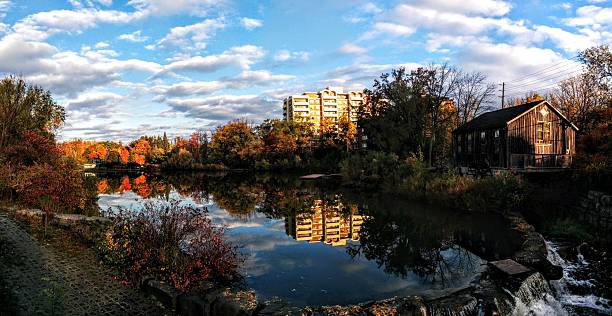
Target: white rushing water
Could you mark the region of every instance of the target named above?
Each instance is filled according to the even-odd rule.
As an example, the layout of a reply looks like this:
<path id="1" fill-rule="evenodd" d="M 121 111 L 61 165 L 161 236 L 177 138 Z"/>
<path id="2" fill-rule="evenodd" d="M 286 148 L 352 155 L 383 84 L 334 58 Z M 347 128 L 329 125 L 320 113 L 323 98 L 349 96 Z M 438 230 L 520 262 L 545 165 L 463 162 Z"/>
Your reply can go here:
<path id="1" fill-rule="evenodd" d="M 562 258 L 558 252 L 559 247 L 554 242 L 546 241 L 548 252 L 548 261 L 563 268 L 563 277 L 559 280 L 549 282 L 556 298 L 565 308 L 570 310 L 574 307 L 588 308 L 604 314 L 608 314 L 612 315 L 612 307 L 610 307 L 610 301 L 592 294 L 588 295 L 580 295 L 572 294 L 569 289 L 570 286 L 577 286 L 583 288 L 591 288 L 595 286 L 590 280 L 582 280 L 574 278 L 574 272 L 586 269 L 590 263 L 579 253 L 577 262 L 570 262 Z"/>
<path id="2" fill-rule="evenodd" d="M 572 293 L 571 288 L 583 288 L 587 293 L 596 286 L 592 280 L 584 280 L 576 277 L 576 272 L 588 270 L 589 263 L 580 253 L 576 262 L 567 261 L 558 254 L 559 246 L 552 242 L 546 241 L 548 252 L 548 261 L 563 268 L 563 277 L 559 280 L 547 282 L 540 273 L 533 274 L 523 281 L 518 290 L 513 293 L 506 290 L 507 298 L 498 304 L 502 309 L 502 313 L 515 316 L 525 315 L 544 316 L 548 315 L 571 316 L 581 314 L 586 309 L 602 315 L 612 315 L 612 308 L 609 300 L 592 294 L 582 295 Z"/>
<path id="3" fill-rule="evenodd" d="M 525 279 L 518 290 L 514 293 L 507 291 L 507 294 L 513 298 L 514 302 L 512 310 L 509 314 L 514 316 L 531 315 L 557 315 L 562 316 L 569 315 L 567 311 L 563 307 L 562 303 L 553 296 L 553 292 L 544 278 L 540 273 L 535 273 Z"/>

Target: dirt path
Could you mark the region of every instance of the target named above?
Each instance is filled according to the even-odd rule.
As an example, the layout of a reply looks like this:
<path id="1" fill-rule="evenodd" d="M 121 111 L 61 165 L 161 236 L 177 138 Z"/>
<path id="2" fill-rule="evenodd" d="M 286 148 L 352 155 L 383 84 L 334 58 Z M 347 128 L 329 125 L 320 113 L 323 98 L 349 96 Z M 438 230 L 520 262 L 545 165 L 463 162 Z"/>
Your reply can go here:
<path id="1" fill-rule="evenodd" d="M 91 250 L 72 242 L 68 242 L 60 236 L 52 237 L 43 244 L 32 237 L 18 222 L 0 212 L 0 316 L 9 315 L 161 315 L 169 314 L 154 301 L 135 289 L 130 288 L 113 279 L 110 271 L 100 265 Z"/>

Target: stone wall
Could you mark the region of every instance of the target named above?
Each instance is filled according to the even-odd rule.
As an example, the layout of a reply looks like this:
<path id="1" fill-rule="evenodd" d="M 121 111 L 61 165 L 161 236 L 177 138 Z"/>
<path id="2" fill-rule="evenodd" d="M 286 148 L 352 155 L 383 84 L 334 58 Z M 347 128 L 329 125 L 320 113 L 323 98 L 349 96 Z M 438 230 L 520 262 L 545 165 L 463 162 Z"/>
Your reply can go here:
<path id="1" fill-rule="evenodd" d="M 577 208 L 577 214 L 580 220 L 591 225 L 595 228 L 599 230 L 599 232 L 607 233 L 612 232 L 612 195 L 597 191 L 589 191 L 587 197 L 581 199 Z"/>

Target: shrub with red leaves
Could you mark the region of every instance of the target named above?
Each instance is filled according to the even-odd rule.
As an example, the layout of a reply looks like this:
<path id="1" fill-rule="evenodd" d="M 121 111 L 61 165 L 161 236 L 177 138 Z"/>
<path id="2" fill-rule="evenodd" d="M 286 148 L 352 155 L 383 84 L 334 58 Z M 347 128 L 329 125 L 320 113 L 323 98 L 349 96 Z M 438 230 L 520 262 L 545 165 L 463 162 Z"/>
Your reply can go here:
<path id="1" fill-rule="evenodd" d="M 182 204 L 177 199 L 169 202 L 146 202 L 140 210 L 132 210 L 121 208 L 113 212 L 112 216 L 115 225 L 104 237 L 98 247 L 103 258 L 106 262 L 119 268 L 124 272 L 126 279 L 135 282 L 142 276 L 151 275 L 168 282 L 178 289 L 184 291 L 196 288 L 204 281 L 211 281 L 226 284 L 238 281 L 241 277 L 238 271 L 239 265 L 242 261 L 235 246 L 224 240 L 224 229 L 213 225 L 205 209 Z"/>
<path id="2" fill-rule="evenodd" d="M 26 205 L 40 208 L 47 212 L 75 212 L 82 213 L 92 210 L 97 211 L 97 206 L 95 202 L 97 198 L 95 188 L 91 189 L 83 174 L 72 158 L 61 157 L 61 152 L 52 138 L 36 132 L 26 131 L 21 136 L 20 140 L 0 150 L 0 183 L 14 192 L 18 201 Z"/>
<path id="3" fill-rule="evenodd" d="M 45 211 L 64 212 L 68 212 L 78 210 L 84 210 L 88 201 L 84 186 L 82 173 L 69 163 L 61 163 L 54 166 L 46 163 L 40 163 L 27 167 L 21 167 L 16 171 L 12 186 L 19 195 L 18 199 L 25 204 L 41 208 Z M 44 197 L 48 198 L 53 206 L 53 210 L 47 210 L 40 199 Z"/>

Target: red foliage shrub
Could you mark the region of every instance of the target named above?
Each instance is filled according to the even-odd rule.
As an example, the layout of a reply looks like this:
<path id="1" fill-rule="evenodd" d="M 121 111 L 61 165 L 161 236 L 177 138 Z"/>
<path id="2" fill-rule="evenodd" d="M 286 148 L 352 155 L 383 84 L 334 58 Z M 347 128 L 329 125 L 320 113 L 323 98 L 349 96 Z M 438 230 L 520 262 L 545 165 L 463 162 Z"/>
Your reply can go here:
<path id="1" fill-rule="evenodd" d="M 27 166 L 38 163 L 56 164 L 60 158 L 61 152 L 56 145 L 53 139 L 50 138 L 31 131 L 27 131 L 22 134 L 22 139 L 18 142 L 3 149 L 1 154 L 4 156 L 7 161 L 13 164 L 18 164 Z"/>
<path id="2" fill-rule="evenodd" d="M 53 206 L 55 212 L 67 212 L 85 209 L 87 201 L 81 172 L 72 165 L 65 162 L 53 165 L 46 163 L 38 163 L 28 167 L 21 167 L 15 172 L 15 176 L 12 182 L 12 186 L 18 194 L 19 200 L 28 205 L 41 208 L 47 211 L 49 201 L 44 202 L 40 199 L 49 199 Z"/>
<path id="3" fill-rule="evenodd" d="M 92 202 L 97 192 L 90 192 L 83 175 L 73 159 L 61 156 L 61 151 L 52 138 L 30 131 L 26 131 L 21 136 L 20 140 L 1 150 L 0 157 L 3 161 L 0 165 L 0 182 L 18 194 L 16 198 L 21 202 L 27 205 L 40 208 L 48 212 L 81 212 L 92 207 Z"/>
<path id="4" fill-rule="evenodd" d="M 149 202 L 144 204 L 141 210 L 118 209 L 112 216 L 115 224 L 113 229 L 106 234 L 99 247 L 103 258 L 109 263 L 117 266 L 124 271 L 126 278 L 136 282 L 141 275 L 153 275 L 168 282 L 178 289 L 184 291 L 195 288 L 203 281 L 208 280 L 224 283 L 234 282 L 241 278 L 237 268 L 241 261 L 236 248 L 224 240 L 224 230 L 213 225 L 207 214 L 207 210 L 181 204 L 177 199 L 169 202 Z"/>

